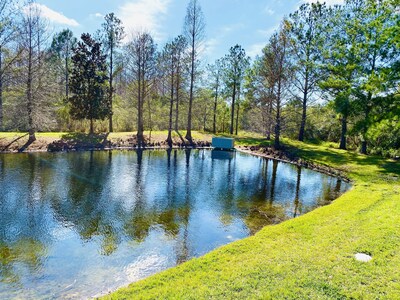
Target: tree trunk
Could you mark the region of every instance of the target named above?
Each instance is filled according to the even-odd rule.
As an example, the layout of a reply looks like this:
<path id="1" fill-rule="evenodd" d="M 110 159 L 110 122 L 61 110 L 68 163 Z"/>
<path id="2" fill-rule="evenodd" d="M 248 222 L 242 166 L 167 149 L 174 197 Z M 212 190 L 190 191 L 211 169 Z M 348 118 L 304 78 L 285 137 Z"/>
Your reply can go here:
<path id="1" fill-rule="evenodd" d="M 367 142 L 366 138 L 367 126 L 365 123 L 363 126 L 362 135 L 362 139 L 360 153 L 366 155 L 367 153 Z M 367 120 L 369 113 L 368 108 L 365 112 L 365 122 L 367 122 Z"/>
<path id="2" fill-rule="evenodd" d="M 28 60 L 28 64 L 27 85 L 27 103 L 28 123 L 28 127 L 29 139 L 28 143 L 33 141 L 36 140 L 35 135 L 35 131 L 33 117 L 33 104 L 32 85 L 33 69 L 32 71 L 33 57 L 32 35 L 32 28 L 30 28 L 29 35 L 29 39 Z"/>
<path id="3" fill-rule="evenodd" d="M 231 136 L 233 134 L 234 124 L 234 114 L 235 106 L 236 90 L 236 82 L 234 82 L 233 89 L 232 99 L 231 112 L 231 117 L 230 132 Z"/>
<path id="4" fill-rule="evenodd" d="M 207 128 L 206 130 L 207 115 L 207 110 L 205 110 L 203 117 L 203 131 L 206 132 Z"/>
<path id="5" fill-rule="evenodd" d="M 277 109 L 276 121 L 275 128 L 275 132 L 274 145 L 275 149 L 279 149 L 280 147 L 280 134 L 281 120 L 280 113 L 280 109 L 281 108 Z"/>
<path id="6" fill-rule="evenodd" d="M 172 124 L 173 106 L 173 88 L 171 88 L 171 96 L 170 103 L 169 120 L 169 126 L 168 133 L 167 142 L 170 148 L 171 146 L 172 148 L 172 134 L 171 136 L 172 128 Z"/>
<path id="7" fill-rule="evenodd" d="M 303 95 L 302 112 L 302 116 L 299 133 L 298 140 L 300 141 L 304 141 L 304 137 L 306 121 L 307 113 L 307 103 L 308 93 L 307 88 L 306 88 Z M 306 80 L 307 82 L 307 79 Z"/>
<path id="8" fill-rule="evenodd" d="M 372 94 L 369 92 L 367 97 L 367 101 L 365 109 L 365 116 L 364 123 L 362 131 L 362 142 L 360 152 L 362 154 L 367 154 L 367 143 L 366 136 L 368 129 L 368 121 L 370 109 L 369 104 L 370 103 L 372 98 Z"/>
<path id="9" fill-rule="evenodd" d="M 178 131 L 179 129 L 179 99 L 180 81 L 180 64 L 179 59 L 181 58 L 178 58 L 177 65 L 178 63 L 177 70 L 177 74 L 176 72 L 177 77 L 176 84 L 176 96 L 175 113 L 175 131 Z"/>
<path id="10" fill-rule="evenodd" d="M 215 135 L 216 131 L 216 114 L 217 108 L 218 92 L 218 85 L 216 86 L 215 95 L 214 103 L 213 118 L 213 132 Z"/>
<path id="11" fill-rule="evenodd" d="M 310 67 L 306 66 L 304 82 L 303 98 L 302 105 L 302 117 L 299 131 L 298 140 L 300 141 L 304 141 L 305 128 L 307 115 L 307 105 L 309 86 L 309 68 Z M 310 61 L 310 52 L 308 49 L 306 53 L 306 58 L 307 62 Z"/>
<path id="12" fill-rule="evenodd" d="M 189 102 L 188 115 L 188 119 L 187 132 L 185 137 L 191 144 L 192 142 L 191 128 L 192 126 L 192 106 L 193 100 L 194 80 L 194 71 L 195 65 L 194 67 L 195 61 L 195 38 L 193 34 L 192 39 L 192 45 L 191 60 L 190 89 Z"/>
<path id="13" fill-rule="evenodd" d="M 69 77 L 68 60 L 68 55 L 66 55 L 65 60 L 65 81 L 66 79 L 65 86 L 65 91 L 66 101 L 68 101 L 69 97 Z M 68 52 L 68 47 L 67 49 L 67 54 Z"/>
<path id="14" fill-rule="evenodd" d="M 239 115 L 240 105 L 238 102 L 237 106 L 236 117 L 236 123 L 235 134 L 238 135 L 238 125 Z"/>
<path id="15" fill-rule="evenodd" d="M 138 80 L 138 110 L 137 139 L 138 147 L 141 148 L 143 144 L 144 137 L 143 136 L 143 102 L 142 85 L 144 84 L 142 76 L 142 63 L 143 62 L 139 61 Z M 140 57 L 141 53 L 139 53 Z"/>
<path id="16" fill-rule="evenodd" d="M 172 128 L 172 122 L 173 108 L 174 90 L 174 71 L 173 57 L 172 59 L 172 63 L 171 80 L 171 89 L 170 100 L 169 119 L 169 124 L 167 142 L 170 148 L 171 146 L 172 148 L 172 134 L 171 136 Z"/>
<path id="17" fill-rule="evenodd" d="M 151 142 L 152 126 L 152 116 L 151 103 L 151 99 L 150 97 L 147 101 L 148 107 L 148 114 L 149 112 L 148 117 L 149 119 L 148 120 L 149 136 L 149 142 Z"/>
<path id="18" fill-rule="evenodd" d="M 347 126 L 347 115 L 343 115 L 342 117 L 341 132 L 341 136 L 339 149 L 347 150 L 346 149 L 346 144 Z"/>
<path id="19" fill-rule="evenodd" d="M 275 149 L 279 149 L 280 147 L 280 141 L 281 121 L 281 78 L 279 78 L 278 83 L 277 99 L 275 100 L 277 101 L 276 106 L 276 115 L 275 132 L 274 145 Z"/>
<path id="20" fill-rule="evenodd" d="M 367 141 L 363 140 L 361 144 L 361 148 L 360 153 L 363 154 L 367 154 Z"/>
<path id="21" fill-rule="evenodd" d="M 114 43 L 111 43 L 110 52 L 110 69 L 109 88 L 109 132 L 113 132 L 113 46 L 112 44 Z"/>
<path id="22" fill-rule="evenodd" d="M 92 135 L 94 132 L 94 125 L 93 118 L 90 118 L 90 134 Z"/>
<path id="23" fill-rule="evenodd" d="M 267 120 L 268 118 L 267 125 L 267 140 L 271 140 L 272 124 L 272 104 L 271 100 L 268 100 L 267 109 L 268 113 L 267 114 Z"/>

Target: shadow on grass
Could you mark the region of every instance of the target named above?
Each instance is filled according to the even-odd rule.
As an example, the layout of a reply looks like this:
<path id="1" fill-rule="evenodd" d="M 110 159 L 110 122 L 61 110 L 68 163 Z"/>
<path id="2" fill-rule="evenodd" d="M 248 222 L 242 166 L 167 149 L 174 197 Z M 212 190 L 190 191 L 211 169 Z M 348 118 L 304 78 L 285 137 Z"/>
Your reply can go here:
<path id="1" fill-rule="evenodd" d="M 291 143 L 284 142 L 282 143 L 283 149 L 289 157 L 296 158 L 300 158 L 317 162 L 326 163 L 338 168 L 353 164 L 366 167 L 371 166 L 376 166 L 379 168 L 378 172 L 387 175 L 400 176 L 400 165 L 398 162 L 386 159 L 378 156 L 370 155 L 363 155 L 351 150 L 341 150 L 322 146 L 320 142 L 314 140 L 306 143 L 296 142 Z M 218 134 L 221 136 L 235 138 L 235 142 L 239 145 L 266 147 L 273 147 L 273 140 L 267 140 L 266 138 L 250 136 L 234 136 L 227 134 Z M 368 169 L 359 170 L 359 172 L 352 170 L 355 173 L 361 176 L 368 176 Z M 296 143 L 302 143 L 297 146 Z"/>
<path id="2" fill-rule="evenodd" d="M 47 146 L 47 150 L 51 152 L 57 151 L 74 150 L 101 149 L 106 148 L 109 144 L 108 137 L 110 133 L 96 134 L 74 133 L 63 134 L 60 140 L 55 141 Z"/>
<path id="3" fill-rule="evenodd" d="M 175 130 L 176 133 L 179 137 L 182 143 L 182 145 L 186 147 L 187 145 L 186 141 L 185 140 L 178 130 Z M 190 141 L 189 142 L 190 144 Z"/>
<path id="4" fill-rule="evenodd" d="M 25 151 L 32 143 L 36 141 L 36 139 L 35 135 L 31 135 L 33 136 L 29 136 L 29 138 L 27 142 L 19 149 L 18 150 L 19 153 L 21 153 Z"/>
<path id="5" fill-rule="evenodd" d="M 366 167 L 369 166 L 376 166 L 380 168 L 379 172 L 385 174 L 389 174 L 397 176 L 400 175 L 400 165 L 398 162 L 386 159 L 378 156 L 370 155 L 363 155 L 354 151 L 346 150 L 340 150 L 326 147 L 322 149 L 318 148 L 319 146 L 315 147 L 311 145 L 303 144 L 305 146 L 300 148 L 293 145 L 285 145 L 288 151 L 294 156 L 316 161 L 320 161 L 329 163 L 333 163 L 338 167 L 353 164 Z M 368 176 L 369 174 L 358 172 L 358 175 Z M 367 172 L 367 169 L 366 169 L 360 172 Z"/>
<path id="6" fill-rule="evenodd" d="M 17 138 L 13 140 L 8 144 L 2 148 L 1 147 L 0 152 L 5 151 L 7 151 L 11 145 L 18 141 L 19 140 L 27 136 L 28 134 L 28 133 L 23 135 L 19 137 L 17 137 Z"/>
<path id="7" fill-rule="evenodd" d="M 268 147 L 273 145 L 273 141 L 265 138 L 259 138 L 251 136 L 238 136 L 227 134 L 216 134 L 219 136 L 233 138 L 235 139 L 235 143 L 239 145 L 247 146 L 251 146 Z"/>

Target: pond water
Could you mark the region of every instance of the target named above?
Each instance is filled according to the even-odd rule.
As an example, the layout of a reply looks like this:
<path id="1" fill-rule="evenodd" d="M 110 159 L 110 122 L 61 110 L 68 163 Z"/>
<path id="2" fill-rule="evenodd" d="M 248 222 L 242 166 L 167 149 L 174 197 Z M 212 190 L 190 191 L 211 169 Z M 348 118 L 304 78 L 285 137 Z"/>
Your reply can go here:
<path id="1" fill-rule="evenodd" d="M 0 155 L 0 299 L 29 298 L 85 298 L 99 295 L 206 253 L 217 247 L 253 234 L 266 225 L 280 222 L 308 212 L 319 206 L 327 204 L 349 188 L 349 184 L 336 178 L 288 164 L 236 152 L 218 152 L 207 150 L 157 150 L 153 151 L 80 152 L 74 153 L 6 154 Z"/>

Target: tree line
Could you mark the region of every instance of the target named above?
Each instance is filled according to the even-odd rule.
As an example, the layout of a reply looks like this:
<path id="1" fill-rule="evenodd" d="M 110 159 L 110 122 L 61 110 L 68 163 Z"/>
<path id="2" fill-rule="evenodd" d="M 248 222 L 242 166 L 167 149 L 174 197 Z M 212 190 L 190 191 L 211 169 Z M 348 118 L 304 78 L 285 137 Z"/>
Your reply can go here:
<path id="1" fill-rule="evenodd" d="M 275 148 L 281 147 L 281 135 L 301 140 L 318 140 L 338 142 L 341 149 L 357 146 L 362 153 L 377 153 L 396 156 L 400 147 L 399 61 L 400 39 L 399 5 L 395 0 L 348 0 L 342 5 L 330 6 L 320 3 L 304 4 L 282 21 L 279 28 L 266 43 L 261 55 L 251 60 L 239 44 L 231 47 L 226 55 L 207 66 L 202 57 L 205 38 L 205 18 L 198 0 L 191 0 L 188 4 L 181 34 L 159 48 L 150 33 L 145 31 L 126 33 L 122 23 L 114 13 L 107 14 L 99 30 L 93 34 L 85 33 L 78 40 L 68 28 L 52 35 L 35 2 L 31 1 L 21 9 L 14 0 L 0 0 L 0 130 L 17 130 L 29 132 L 30 140 L 35 140 L 35 131 L 85 131 L 88 127 L 90 132 L 135 131 L 139 146 L 147 142 L 143 130 L 168 130 L 167 142 L 172 146 L 172 131 L 186 130 L 185 138 L 189 143 L 193 141 L 192 129 L 238 135 L 239 129 L 263 133 L 267 139 L 273 138 Z"/>

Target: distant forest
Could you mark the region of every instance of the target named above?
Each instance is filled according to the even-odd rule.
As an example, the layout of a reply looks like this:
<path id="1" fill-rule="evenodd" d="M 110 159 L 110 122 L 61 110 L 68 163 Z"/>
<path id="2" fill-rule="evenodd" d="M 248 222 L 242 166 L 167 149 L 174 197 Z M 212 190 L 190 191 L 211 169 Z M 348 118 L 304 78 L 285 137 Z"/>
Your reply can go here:
<path id="1" fill-rule="evenodd" d="M 273 139 L 275 148 L 281 147 L 280 136 L 295 139 L 338 143 L 341 149 L 356 148 L 362 153 L 370 153 L 393 157 L 400 155 L 400 8 L 398 0 L 347 0 L 343 5 L 329 6 L 322 3 L 303 3 L 299 9 L 283 19 L 279 27 L 265 43 L 262 54 L 254 59 L 249 58 L 240 43 L 229 48 L 225 56 L 208 65 L 202 57 L 206 32 L 206 18 L 203 14 L 200 1 L 192 0 L 188 3 L 186 16 L 182 16 L 182 33 L 163 45 L 157 45 L 149 31 L 126 32 L 124 25 L 114 13 L 107 14 L 96 32 L 83 34 L 76 38 L 68 28 L 56 33 L 50 32 L 47 20 L 42 17 L 38 6 L 33 0 L 20 7 L 17 0 L 0 0 L 0 131 L 27 131 L 33 142 L 37 131 L 87 131 L 91 132 L 136 131 L 138 142 L 145 142 L 144 130 L 168 130 L 168 140 L 172 145 L 171 132 L 181 130 L 188 141 L 192 141 L 192 129 L 216 133 L 238 134 L 240 130 L 262 133 L 268 139 Z"/>

